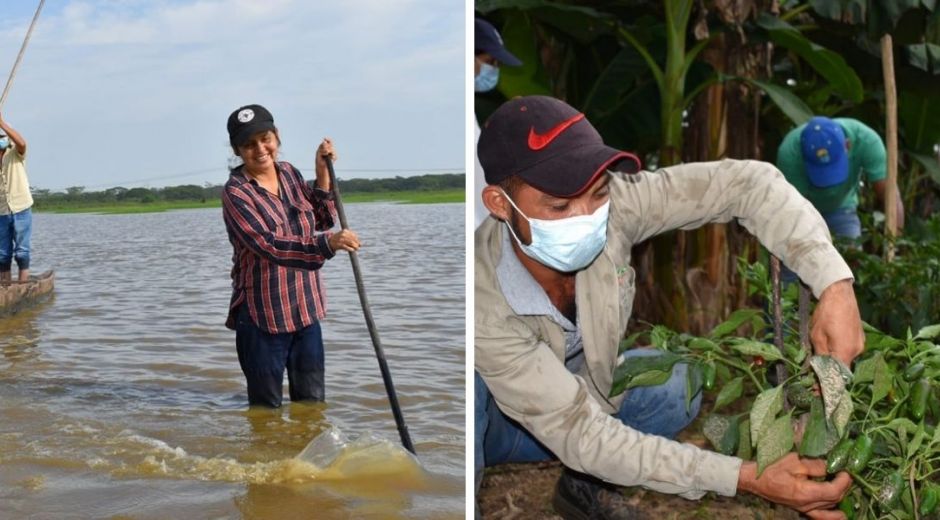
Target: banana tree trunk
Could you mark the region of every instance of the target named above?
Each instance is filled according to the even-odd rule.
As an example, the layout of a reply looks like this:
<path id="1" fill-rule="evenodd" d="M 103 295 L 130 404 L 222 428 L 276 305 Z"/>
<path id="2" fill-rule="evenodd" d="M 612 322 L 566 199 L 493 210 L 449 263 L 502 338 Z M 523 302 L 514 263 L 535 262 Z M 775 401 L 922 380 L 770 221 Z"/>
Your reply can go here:
<path id="1" fill-rule="evenodd" d="M 727 157 L 753 158 L 762 156 L 759 138 L 759 94 L 738 84 L 720 84 L 706 89 L 689 113 L 687 135 L 689 146 L 683 144 L 683 113 L 685 109 L 685 75 L 690 57 L 686 50 L 686 35 L 693 4 L 689 2 L 665 0 L 667 27 L 667 58 L 663 70 L 661 112 L 663 125 L 660 164 L 666 166 L 686 160 L 714 160 Z M 645 264 L 653 267 L 653 284 L 660 292 L 650 297 L 660 314 L 652 319 L 694 333 L 705 333 L 746 299 L 746 287 L 736 279 L 736 258 L 742 254 L 756 259 L 757 245 L 745 230 L 733 225 L 710 225 L 694 232 L 679 232 L 654 239 Z M 747 77 L 767 77 L 770 54 L 765 45 L 750 44 L 731 31 L 713 38 L 702 58 L 718 72 Z M 756 1 L 745 4 L 738 2 L 735 13 L 720 13 L 727 22 L 734 15 L 746 18 L 760 12 Z M 748 130 L 735 132 L 735 139 L 727 139 L 730 128 Z"/>

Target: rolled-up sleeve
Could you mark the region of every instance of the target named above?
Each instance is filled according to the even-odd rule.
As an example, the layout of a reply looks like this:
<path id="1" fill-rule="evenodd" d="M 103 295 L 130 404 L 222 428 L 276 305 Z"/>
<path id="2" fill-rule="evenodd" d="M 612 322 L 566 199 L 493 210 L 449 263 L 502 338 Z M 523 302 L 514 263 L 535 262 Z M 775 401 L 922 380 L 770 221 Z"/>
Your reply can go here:
<path id="1" fill-rule="evenodd" d="M 223 214 L 226 225 L 232 234 L 251 251 L 270 262 L 284 266 L 312 270 L 319 269 L 326 260 L 334 257 L 334 252 L 329 245 L 330 232 L 317 233 L 310 236 L 301 236 L 285 234 L 269 228 L 250 198 L 237 187 L 227 187 L 223 192 Z"/>
<path id="2" fill-rule="evenodd" d="M 333 228 L 338 218 L 335 203 L 335 188 L 331 186 L 331 190 L 324 190 L 314 185 L 312 186 L 306 182 L 300 172 L 291 165 L 291 170 L 294 176 L 294 180 L 301 188 L 304 195 L 313 208 L 315 220 L 315 229 L 318 231 L 325 231 Z"/>
<path id="3" fill-rule="evenodd" d="M 777 256 L 805 282 L 818 298 L 824 289 L 836 281 L 853 278 L 851 270 L 833 245 L 825 222 L 810 202 L 788 183 L 778 169 L 768 162 L 725 160 L 714 162 L 686 164 L 622 178 L 612 184 L 612 221 L 624 223 L 623 227 L 630 235 L 628 239 L 635 243 L 660 233 L 675 229 L 693 229 L 707 223 L 721 223 L 736 219 L 770 251 Z"/>
<path id="4" fill-rule="evenodd" d="M 498 295 L 478 284 L 475 314 L 475 365 L 500 409 L 527 429 L 567 466 L 619 485 L 643 487 L 692 499 L 700 498 L 707 490 L 730 496 L 735 495 L 741 460 L 634 430 L 607 414 L 590 394 L 583 378 L 569 372 L 548 346 L 521 320 L 513 316 L 507 304 L 492 305 Z"/>

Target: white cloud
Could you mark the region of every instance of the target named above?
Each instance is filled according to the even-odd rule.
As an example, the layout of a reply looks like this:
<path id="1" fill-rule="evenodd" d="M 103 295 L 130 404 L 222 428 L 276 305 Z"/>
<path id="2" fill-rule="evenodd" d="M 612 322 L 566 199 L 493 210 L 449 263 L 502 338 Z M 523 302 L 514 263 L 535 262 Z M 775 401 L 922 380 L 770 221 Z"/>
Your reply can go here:
<path id="1" fill-rule="evenodd" d="M 438 168 L 463 166 L 463 45 L 463 2 L 434 0 L 315 2 L 296 0 L 241 0 L 147 1 L 75 0 L 41 18 L 4 113 L 31 140 L 30 177 L 37 186 L 99 185 L 136 178 L 150 178 L 164 170 L 168 176 L 226 162 L 224 118 L 240 104 L 258 102 L 270 106 L 285 136 L 287 158 L 306 168 L 315 142 L 326 133 L 336 138 L 347 168 Z M 6 56 L 15 56 L 25 27 L 0 27 L 0 68 Z"/>

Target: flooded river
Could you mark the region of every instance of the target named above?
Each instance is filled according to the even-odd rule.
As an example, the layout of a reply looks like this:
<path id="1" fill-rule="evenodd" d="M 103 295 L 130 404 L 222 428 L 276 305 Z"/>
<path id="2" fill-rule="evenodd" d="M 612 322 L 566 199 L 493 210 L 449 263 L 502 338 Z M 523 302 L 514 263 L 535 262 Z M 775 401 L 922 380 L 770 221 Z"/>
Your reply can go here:
<path id="1" fill-rule="evenodd" d="M 286 394 L 281 410 L 249 409 L 234 346 L 234 332 L 223 327 L 230 295 L 231 252 L 219 208 L 136 215 L 34 215 L 34 272 L 56 269 L 56 290 L 53 300 L 0 321 L 0 518 L 70 519 L 75 518 L 154 519 L 177 518 L 464 518 L 464 314 L 464 206 L 459 204 L 407 205 L 347 204 L 348 219 L 365 244 L 359 256 L 368 294 L 405 418 L 418 453 L 419 467 L 403 453 L 359 304 L 348 258 L 343 252 L 323 267 L 329 312 L 323 323 L 327 368 L 327 404 L 291 404 Z M 369 434 L 391 441 L 377 448 L 350 449 L 332 466 L 324 469 L 295 458 L 316 435 L 332 426 L 352 437 Z"/>

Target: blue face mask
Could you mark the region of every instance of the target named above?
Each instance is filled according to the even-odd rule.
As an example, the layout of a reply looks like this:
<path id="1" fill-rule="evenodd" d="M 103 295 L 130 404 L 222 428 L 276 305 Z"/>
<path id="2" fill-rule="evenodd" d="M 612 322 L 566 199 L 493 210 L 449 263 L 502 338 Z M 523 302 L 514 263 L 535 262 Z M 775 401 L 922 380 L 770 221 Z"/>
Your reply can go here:
<path id="1" fill-rule="evenodd" d="M 9 143 L 9 139 L 7 137 L 4 137 L 0 138 L 0 150 L 4 150 L 8 147 Z"/>
<path id="2" fill-rule="evenodd" d="M 488 63 L 481 63 L 480 73 L 475 78 L 475 92 L 485 92 L 493 90 L 497 86 L 499 79 L 499 68 Z"/>
<path id="3" fill-rule="evenodd" d="M 515 233 L 508 221 L 506 224 L 517 243 L 526 255 L 547 266 L 562 272 L 572 272 L 582 269 L 588 265 L 599 255 L 606 243 L 606 233 L 610 204 L 609 200 L 592 214 L 553 220 L 541 220 L 527 217 L 504 192 L 503 192 L 512 205 L 529 222 L 532 238 L 531 244 L 525 246 Z"/>

